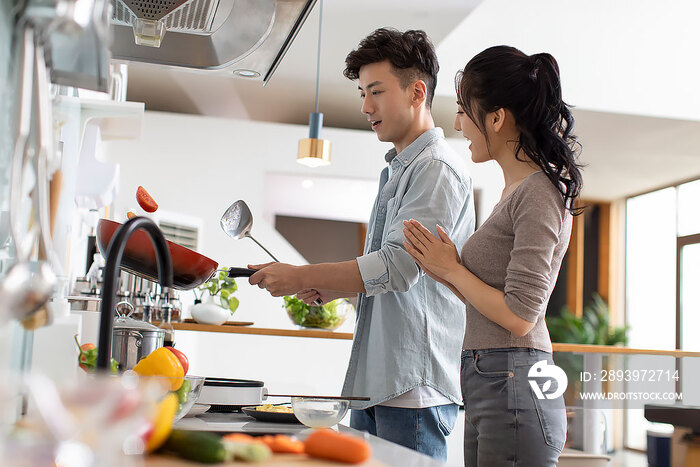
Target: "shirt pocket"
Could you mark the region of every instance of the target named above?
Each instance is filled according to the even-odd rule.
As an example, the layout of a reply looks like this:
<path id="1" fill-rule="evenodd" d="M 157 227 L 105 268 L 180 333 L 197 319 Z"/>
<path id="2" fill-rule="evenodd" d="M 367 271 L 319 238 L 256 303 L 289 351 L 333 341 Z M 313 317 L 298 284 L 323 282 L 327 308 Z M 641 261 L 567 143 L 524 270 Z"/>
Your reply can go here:
<path id="1" fill-rule="evenodd" d="M 396 216 L 396 213 L 398 209 L 397 205 L 398 203 L 398 197 L 395 196 L 388 201 L 385 209 L 386 209 L 384 218 L 384 222 L 382 239 L 386 240 L 387 233 Z"/>

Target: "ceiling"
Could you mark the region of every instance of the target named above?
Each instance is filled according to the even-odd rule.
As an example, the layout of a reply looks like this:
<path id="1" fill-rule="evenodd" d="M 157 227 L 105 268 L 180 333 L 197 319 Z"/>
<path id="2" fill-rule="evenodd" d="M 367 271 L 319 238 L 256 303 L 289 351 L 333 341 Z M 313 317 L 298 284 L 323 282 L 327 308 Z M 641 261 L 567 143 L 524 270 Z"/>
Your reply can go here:
<path id="1" fill-rule="evenodd" d="M 365 0 L 324 0 L 320 76 L 320 111 L 324 113 L 324 126 L 368 130 L 366 118 L 359 112 L 360 102 L 356 85 L 342 76 L 345 56 L 370 32 L 381 26 L 425 30 L 437 46 L 442 69 L 432 110 L 437 125 L 445 128 L 447 136 L 462 137 L 452 130 L 455 106 L 451 82 L 455 72 L 476 52 L 497 42 L 515 45 L 528 53 L 548 50 L 560 61 L 566 100 L 575 105 L 576 130 L 583 147 L 581 160 L 584 164 L 584 198 L 604 200 L 617 199 L 700 176 L 700 95 L 690 83 L 696 74 L 674 83 L 659 67 L 678 63 L 685 37 L 661 35 L 656 20 L 663 3 L 621 1 L 614 9 L 601 0 L 562 2 L 555 0 L 520 1 L 516 0 L 384 0 L 380 2 Z M 319 9 L 317 4 L 268 85 L 214 72 L 186 70 L 130 63 L 127 100 L 146 102 L 145 109 L 272 122 L 306 124 L 314 106 Z M 675 60 L 657 60 L 649 67 L 649 56 L 662 54 L 665 46 Z M 648 56 L 633 48 L 636 33 Z M 683 25 L 680 19 L 670 23 L 672 31 Z M 665 17 L 688 16 L 672 10 Z M 674 76 L 684 71 L 674 64 Z M 606 17 L 604 23 L 596 23 L 598 17 Z M 596 66 L 586 66 L 594 57 Z M 589 34 L 592 28 L 600 34 Z M 656 34 L 648 34 L 653 26 Z"/>

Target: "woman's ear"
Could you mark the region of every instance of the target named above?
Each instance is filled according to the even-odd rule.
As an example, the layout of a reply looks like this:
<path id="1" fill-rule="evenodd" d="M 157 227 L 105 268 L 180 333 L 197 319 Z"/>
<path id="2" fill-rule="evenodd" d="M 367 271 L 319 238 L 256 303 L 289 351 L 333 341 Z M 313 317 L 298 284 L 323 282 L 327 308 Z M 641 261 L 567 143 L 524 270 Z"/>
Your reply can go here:
<path id="1" fill-rule="evenodd" d="M 495 111 L 489 114 L 489 123 L 491 124 L 492 130 L 496 133 L 500 132 L 504 126 L 506 117 L 506 111 L 504 108 L 500 108 Z"/>

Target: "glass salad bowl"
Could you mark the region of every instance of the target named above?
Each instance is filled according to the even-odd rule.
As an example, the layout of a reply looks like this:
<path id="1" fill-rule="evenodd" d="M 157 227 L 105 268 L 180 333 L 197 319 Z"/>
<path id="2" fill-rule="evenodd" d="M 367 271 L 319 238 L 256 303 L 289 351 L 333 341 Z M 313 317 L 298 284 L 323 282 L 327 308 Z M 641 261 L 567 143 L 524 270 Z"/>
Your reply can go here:
<path id="1" fill-rule="evenodd" d="M 349 406 L 349 400 L 341 399 L 333 399 L 302 397 L 292 397 L 291 401 L 294 414 L 299 421 L 310 428 L 325 428 L 333 426 L 340 422 L 347 413 Z"/>
<path id="2" fill-rule="evenodd" d="M 190 411 L 197 400 L 201 392 L 205 378 L 201 376 L 186 375 L 180 388 L 176 393 L 178 397 L 179 406 L 173 421 L 179 420 Z"/>
<path id="3" fill-rule="evenodd" d="M 343 324 L 348 317 L 354 312 L 354 308 L 348 299 L 338 299 L 321 306 L 312 305 L 308 305 L 294 296 L 284 296 L 284 306 L 291 321 L 298 326 L 305 328 L 317 328 L 329 330 L 334 330 Z"/>

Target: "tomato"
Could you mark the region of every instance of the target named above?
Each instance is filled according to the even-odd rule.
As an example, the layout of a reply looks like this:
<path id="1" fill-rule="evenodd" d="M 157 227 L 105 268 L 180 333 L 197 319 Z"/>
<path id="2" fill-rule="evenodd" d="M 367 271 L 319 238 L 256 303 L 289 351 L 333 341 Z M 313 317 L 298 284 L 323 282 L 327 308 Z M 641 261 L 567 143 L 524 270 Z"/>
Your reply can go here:
<path id="1" fill-rule="evenodd" d="M 182 365 L 184 372 L 185 376 L 187 374 L 189 367 L 189 362 L 187 357 L 184 353 L 177 349 L 167 346 L 169 347 L 165 347 L 170 350 L 180 361 Z"/>
<path id="2" fill-rule="evenodd" d="M 137 190 L 136 197 L 138 203 L 146 212 L 153 213 L 158 209 L 158 205 L 155 201 L 145 189 L 140 185 Z"/>

